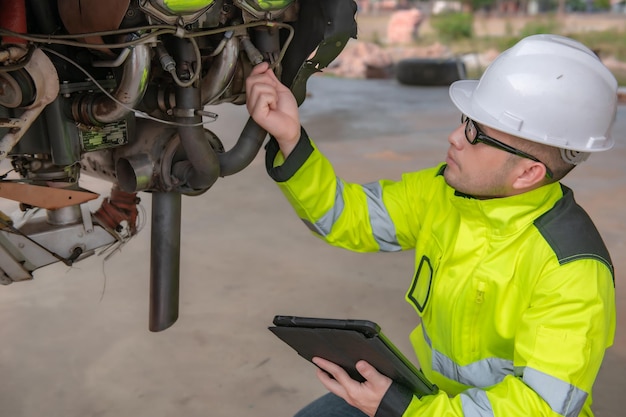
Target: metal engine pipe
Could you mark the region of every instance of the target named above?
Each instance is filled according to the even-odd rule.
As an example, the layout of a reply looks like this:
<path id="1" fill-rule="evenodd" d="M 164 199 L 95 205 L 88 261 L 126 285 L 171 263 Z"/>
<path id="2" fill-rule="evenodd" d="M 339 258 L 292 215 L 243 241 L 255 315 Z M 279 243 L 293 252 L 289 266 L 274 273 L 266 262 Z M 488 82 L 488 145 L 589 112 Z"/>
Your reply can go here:
<path id="1" fill-rule="evenodd" d="M 189 117 L 177 117 L 177 122 L 191 126 L 179 126 L 178 131 L 181 143 L 187 157 L 187 161 L 177 162 L 173 167 L 174 175 L 190 188 L 197 191 L 204 191 L 211 187 L 219 177 L 220 167 L 217 155 L 211 144 L 207 141 L 203 127 L 197 124 L 202 122 L 202 117 L 195 114 L 195 109 L 200 108 L 200 89 L 189 87 L 185 88 L 179 87 L 176 91 L 177 110 L 190 111 L 193 115 Z"/>
<path id="2" fill-rule="evenodd" d="M 258 153 L 267 135 L 267 131 L 262 128 L 250 117 L 243 129 L 235 145 L 229 151 L 218 154 L 220 174 L 223 177 L 235 174 L 239 172 L 249 165 L 254 159 Z"/>
<path id="3" fill-rule="evenodd" d="M 227 39 L 221 52 L 215 57 L 207 74 L 203 79 L 201 85 L 202 104 L 207 105 L 214 104 L 217 99 L 223 94 L 231 82 L 235 74 L 237 67 L 237 62 L 239 55 L 239 37 L 233 36 L 229 39 Z"/>
<path id="4" fill-rule="evenodd" d="M 195 87 L 185 87 L 177 86 L 175 91 L 176 105 L 174 112 L 177 122 L 182 124 L 177 128 L 182 146 L 186 154 L 187 160 L 178 162 L 172 167 L 174 176 L 181 181 L 181 192 L 185 192 L 184 187 L 188 187 L 195 191 L 205 191 L 213 185 L 219 176 L 219 163 L 216 152 L 206 138 L 202 124 L 202 117 L 197 114 L 197 110 L 202 108 L 200 89 Z M 181 63 L 192 63 L 195 59 L 195 55 L 190 43 L 182 39 L 176 39 L 176 46 L 179 65 L 177 69 L 186 66 Z"/>
<path id="5" fill-rule="evenodd" d="M 179 193 L 170 192 L 166 193 L 158 192 L 152 194 L 151 243 L 150 296 L 149 331 L 158 332 L 166 329 L 175 323 L 178 318 L 179 312 L 180 253 L 182 197 Z"/>
<path id="6" fill-rule="evenodd" d="M 155 121 L 140 118 L 136 120 L 134 141 L 130 144 L 116 149 L 110 158 L 114 163 L 114 170 L 118 184 L 124 192 L 152 191 L 172 191 L 175 184 L 170 181 L 173 157 L 180 144 L 176 128 L 163 125 Z M 85 158 L 92 160 L 95 153 L 91 152 Z M 93 171 L 99 172 L 98 164 L 94 164 Z M 91 164 L 86 164 L 89 168 Z"/>
<path id="7" fill-rule="evenodd" d="M 107 124 L 121 120 L 142 100 L 148 85 L 151 61 L 151 50 L 149 45 L 136 45 L 129 55 L 124 64 L 122 77 L 116 90 L 112 95 L 116 99 L 113 100 L 104 94 L 100 94 L 88 97 L 79 97 L 72 107 L 74 119 L 87 124 Z"/>
<path id="8" fill-rule="evenodd" d="M 267 135 L 267 131 L 262 128 L 251 118 L 249 118 L 240 135 L 235 145 L 227 152 L 218 154 L 220 165 L 220 176 L 225 176 L 232 175 L 239 172 L 249 165 L 254 159 L 262 146 Z M 246 53 L 251 63 L 255 64 L 264 59 L 274 63 L 274 54 L 277 54 L 280 48 L 279 37 L 278 31 L 272 30 L 258 31 L 255 37 L 261 51 L 251 43 L 247 35 L 241 39 L 242 46 L 245 48 L 246 44 L 243 42 L 247 40 L 247 46 Z"/>
<path id="9" fill-rule="evenodd" d="M 207 143 L 202 127 L 179 127 L 178 131 L 184 148 L 187 153 L 191 165 L 178 164 L 175 170 L 176 177 L 186 177 L 190 186 L 195 189 L 209 188 L 219 176 L 224 177 L 240 172 L 252 162 L 258 153 L 268 133 L 250 118 L 244 127 L 233 148 L 223 153 L 216 153 Z M 178 87 L 174 95 L 175 106 L 179 113 L 192 109 L 198 109 L 205 105 L 218 103 L 220 97 L 228 87 L 236 73 L 240 49 L 238 36 L 233 36 L 226 41 L 222 50 L 214 59 L 207 75 L 203 77 L 200 88 L 200 103 L 195 96 L 195 89 Z M 179 57 L 180 61 L 192 61 L 194 57 L 187 44 L 178 45 Z M 195 124 L 201 122 L 201 117 L 187 115 L 187 117 L 178 117 L 177 121 L 186 124 Z"/>

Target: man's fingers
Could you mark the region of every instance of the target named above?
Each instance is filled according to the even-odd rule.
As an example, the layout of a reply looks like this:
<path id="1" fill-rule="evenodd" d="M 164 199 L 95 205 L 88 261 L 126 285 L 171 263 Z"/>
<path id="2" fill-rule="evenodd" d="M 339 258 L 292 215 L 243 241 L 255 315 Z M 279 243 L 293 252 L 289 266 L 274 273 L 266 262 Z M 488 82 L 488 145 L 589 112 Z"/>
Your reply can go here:
<path id="1" fill-rule="evenodd" d="M 366 379 L 366 383 L 371 385 L 375 387 L 380 387 L 385 393 L 391 384 L 391 379 L 384 375 L 380 373 L 377 369 L 367 362 L 362 360 L 356 363 L 356 367 L 357 371 Z"/>
<path id="2" fill-rule="evenodd" d="M 329 372 L 323 369 L 317 369 L 316 374 L 318 378 L 324 387 L 330 392 L 342 398 L 346 398 L 346 391 L 342 384 L 337 381 Z"/>
<path id="3" fill-rule="evenodd" d="M 334 363 L 324 359 L 317 357 L 313 358 L 313 362 L 322 369 L 330 374 L 337 381 L 342 384 L 344 384 L 350 381 L 354 381 L 352 379 L 342 367 Z"/>
<path id="4" fill-rule="evenodd" d="M 262 62 L 254 67 L 249 75 L 246 80 L 246 82 L 251 84 L 256 83 L 263 81 L 263 82 L 268 83 L 276 87 L 281 84 L 277 77 L 267 62 Z"/>
<path id="5" fill-rule="evenodd" d="M 343 370 L 342 368 L 334 363 L 322 358 L 318 357 L 314 357 L 311 361 L 319 367 L 325 370 L 335 376 L 333 371 Z"/>
<path id="6" fill-rule="evenodd" d="M 382 375 L 371 365 L 367 361 L 362 360 L 356 363 L 356 367 L 357 371 L 367 380 L 375 380 Z"/>
<path id="7" fill-rule="evenodd" d="M 356 363 L 356 367 L 357 371 L 368 381 L 375 385 L 386 385 L 390 379 L 379 372 L 377 369 L 367 362 L 362 360 Z"/>
<path id="8" fill-rule="evenodd" d="M 247 104 L 248 110 L 255 113 L 260 110 L 267 111 L 268 108 L 275 108 L 278 99 L 276 90 L 267 84 L 258 83 L 251 86 L 250 90 L 248 91 Z"/>
<path id="9" fill-rule="evenodd" d="M 269 68 L 269 64 L 266 62 L 264 61 L 254 66 L 251 72 L 251 75 L 255 75 L 260 74 L 266 72 Z"/>

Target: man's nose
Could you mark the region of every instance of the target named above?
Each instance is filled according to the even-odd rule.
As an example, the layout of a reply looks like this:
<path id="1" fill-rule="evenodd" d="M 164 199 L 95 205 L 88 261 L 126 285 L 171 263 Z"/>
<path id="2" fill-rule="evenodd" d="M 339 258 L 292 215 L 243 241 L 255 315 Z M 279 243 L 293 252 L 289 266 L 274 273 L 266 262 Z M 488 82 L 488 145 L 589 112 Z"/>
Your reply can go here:
<path id="1" fill-rule="evenodd" d="M 461 150 L 466 143 L 467 145 L 467 141 L 465 135 L 464 124 L 460 124 L 457 128 L 450 133 L 448 137 L 448 141 L 451 145 L 457 149 Z"/>

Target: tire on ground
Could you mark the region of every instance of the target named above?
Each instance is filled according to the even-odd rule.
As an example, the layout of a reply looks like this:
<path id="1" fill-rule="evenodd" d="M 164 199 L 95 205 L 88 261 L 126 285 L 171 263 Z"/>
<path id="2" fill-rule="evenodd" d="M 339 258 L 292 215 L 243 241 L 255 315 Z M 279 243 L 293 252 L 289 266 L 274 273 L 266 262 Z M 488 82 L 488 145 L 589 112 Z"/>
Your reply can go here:
<path id="1" fill-rule="evenodd" d="M 432 59 L 411 58 L 398 61 L 395 68 L 396 78 L 399 83 L 407 85 L 424 86 L 444 86 L 449 85 L 455 81 L 466 78 L 466 72 L 465 65 L 460 59 Z"/>

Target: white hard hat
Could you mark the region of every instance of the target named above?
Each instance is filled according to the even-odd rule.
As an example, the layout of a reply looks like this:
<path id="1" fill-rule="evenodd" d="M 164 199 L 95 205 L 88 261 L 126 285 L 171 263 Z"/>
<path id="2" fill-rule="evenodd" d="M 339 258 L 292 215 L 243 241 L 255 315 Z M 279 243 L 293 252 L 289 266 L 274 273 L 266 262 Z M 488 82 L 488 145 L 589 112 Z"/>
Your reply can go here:
<path id="1" fill-rule="evenodd" d="M 490 64 L 479 80 L 460 80 L 450 86 L 449 93 L 453 102 L 460 111 L 480 124 L 529 140 L 575 152 L 596 152 L 610 149 L 614 144 L 611 131 L 617 109 L 617 83 L 613 75 L 590 49 L 575 40 L 557 35 L 543 34 L 526 37 L 503 53 Z"/>

